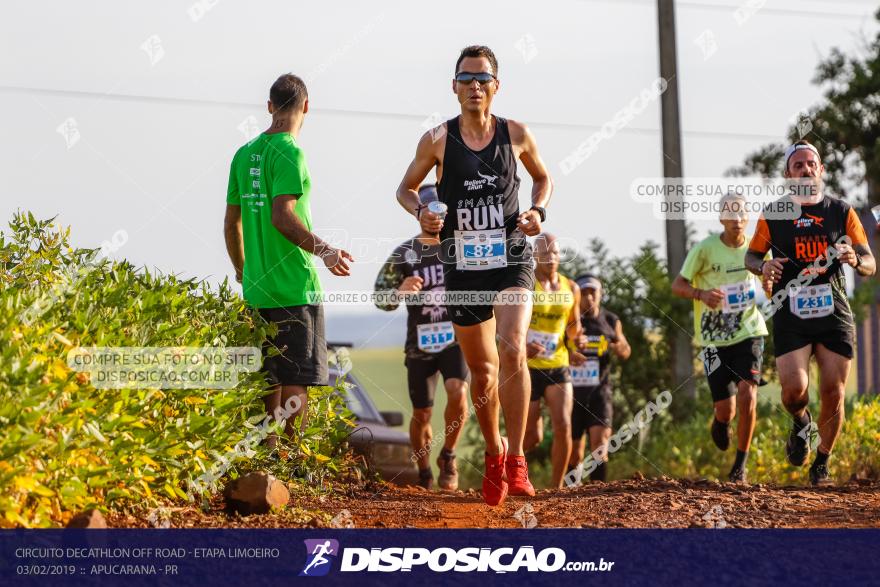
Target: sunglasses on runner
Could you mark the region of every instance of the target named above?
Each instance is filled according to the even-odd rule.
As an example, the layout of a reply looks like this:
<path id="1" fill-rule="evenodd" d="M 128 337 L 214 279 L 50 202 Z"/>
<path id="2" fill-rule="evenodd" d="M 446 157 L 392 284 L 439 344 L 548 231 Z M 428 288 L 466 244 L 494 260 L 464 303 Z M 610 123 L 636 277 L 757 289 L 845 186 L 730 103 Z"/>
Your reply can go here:
<path id="1" fill-rule="evenodd" d="M 477 81 L 482 85 L 486 84 L 496 79 L 493 74 L 486 72 L 479 72 L 475 73 L 469 72 L 460 72 L 455 75 L 455 81 L 464 84 L 468 84 L 475 80 Z"/>

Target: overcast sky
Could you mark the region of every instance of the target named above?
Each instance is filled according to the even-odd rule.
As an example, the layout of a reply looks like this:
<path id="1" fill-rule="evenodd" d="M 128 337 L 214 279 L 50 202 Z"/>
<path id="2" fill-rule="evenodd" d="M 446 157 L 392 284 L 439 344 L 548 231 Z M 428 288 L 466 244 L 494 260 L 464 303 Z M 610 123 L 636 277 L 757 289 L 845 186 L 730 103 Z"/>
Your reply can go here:
<path id="1" fill-rule="evenodd" d="M 393 195 L 427 120 L 451 117 L 459 111 L 450 82 L 459 49 L 474 42 L 490 45 L 499 58 L 501 86 L 493 112 L 529 123 L 556 184 L 545 229 L 583 244 L 599 236 L 617 254 L 631 253 L 648 238 L 663 243 L 663 225 L 648 205 L 635 203 L 628 193 L 634 178 L 662 175 L 658 101 L 653 101 L 571 173 L 564 175 L 559 163 L 658 77 L 656 6 L 654 0 L 555 2 L 375 2 L 325 3 L 204 1 L 193 4 L 171 0 L 135 3 L 105 1 L 6 3 L 0 11 L 0 61 L 2 220 L 19 207 L 73 226 L 75 244 L 94 247 L 124 229 L 130 240 L 115 254 L 137 264 L 216 281 L 231 273 L 221 234 L 229 159 L 250 134 L 268 125 L 265 103 L 270 83 L 281 73 L 291 71 L 307 79 L 311 106 L 299 142 L 305 148 L 313 182 L 313 220 L 320 232 L 344 238 L 358 261 L 347 281 L 320 270 L 326 290 L 370 289 L 379 265 L 396 242 L 417 233 L 417 225 L 396 203 Z M 878 2 L 720 1 L 677 2 L 678 52 L 685 175 L 715 177 L 767 142 L 781 141 L 789 124 L 821 95 L 810 82 L 818 62 L 834 46 L 853 53 L 877 31 L 872 17 Z M 521 203 L 526 204 L 531 185 L 522 169 Z M 700 236 L 716 226 L 713 222 L 696 222 Z"/>

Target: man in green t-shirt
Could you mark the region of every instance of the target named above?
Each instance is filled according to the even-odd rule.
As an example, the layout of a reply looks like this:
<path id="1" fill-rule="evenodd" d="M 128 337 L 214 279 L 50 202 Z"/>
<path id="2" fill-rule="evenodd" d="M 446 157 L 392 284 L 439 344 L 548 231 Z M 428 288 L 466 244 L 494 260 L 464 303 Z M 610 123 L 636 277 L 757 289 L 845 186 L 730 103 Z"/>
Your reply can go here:
<path id="1" fill-rule="evenodd" d="M 748 222 L 744 198 L 730 194 L 720 200 L 722 233 L 709 236 L 695 246 L 689 253 L 679 274 L 671 284 L 674 295 L 694 300 L 694 325 L 696 342 L 703 347 L 703 362 L 714 404 L 714 417 L 711 430 L 713 440 L 719 449 L 726 451 L 730 443 L 728 428 L 732 420 L 739 411 L 737 454 L 729 475 L 731 482 L 746 482 L 746 462 L 756 420 L 757 388 L 761 379 L 764 338 L 768 333 L 764 319 L 755 301 L 757 279 L 745 268 L 744 259 L 747 248 L 745 229 Z"/>
<path id="2" fill-rule="evenodd" d="M 350 272 L 347 261 L 354 260 L 346 251 L 332 247 L 313 233 L 310 209 L 310 178 L 303 151 L 296 141 L 308 108 L 308 98 L 305 83 L 296 75 L 284 74 L 271 86 L 268 107 L 273 120 L 270 128 L 237 150 L 231 164 L 224 229 L 227 250 L 236 272 L 236 279 L 242 283 L 245 300 L 267 321 L 277 325 L 279 333 L 265 344 L 277 347 L 281 355 L 265 357 L 263 367 L 276 387 L 265 399 L 268 414 L 283 418 L 287 415 L 286 432 L 291 434 L 297 414 L 305 414 L 308 386 L 328 384 L 328 372 L 321 285 L 311 258 L 316 254 L 334 275 L 347 276 Z M 305 416 L 299 424 L 305 426 Z"/>

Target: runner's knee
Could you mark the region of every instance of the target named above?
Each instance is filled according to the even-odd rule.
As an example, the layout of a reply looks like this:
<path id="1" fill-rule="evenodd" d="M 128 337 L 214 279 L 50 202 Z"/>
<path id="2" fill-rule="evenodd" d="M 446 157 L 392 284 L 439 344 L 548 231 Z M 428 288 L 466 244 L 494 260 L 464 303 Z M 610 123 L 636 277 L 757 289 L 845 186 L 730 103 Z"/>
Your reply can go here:
<path id="1" fill-rule="evenodd" d="M 478 389 L 483 391 L 491 389 L 495 387 L 497 383 L 497 373 L 494 367 L 491 363 L 486 363 L 480 365 L 470 366 L 471 374 L 471 382 L 472 390 Z"/>
<path id="2" fill-rule="evenodd" d="M 526 363 L 526 358 L 525 344 L 519 345 L 515 345 L 507 343 L 501 343 L 499 346 L 499 359 L 502 364 L 515 368 Z"/>
<path id="3" fill-rule="evenodd" d="M 783 389 L 782 396 L 782 402 L 786 409 L 791 413 L 797 413 L 808 407 L 809 403 L 809 397 L 805 392 L 797 393 L 786 393 L 785 389 Z"/>
<path id="4" fill-rule="evenodd" d="M 432 408 L 418 408 L 413 410 L 412 418 L 414 422 L 418 424 L 423 426 L 429 424 L 431 419 L 432 413 Z"/>
<path id="5" fill-rule="evenodd" d="M 842 383 L 834 382 L 836 383 L 823 385 L 820 389 L 820 398 L 823 403 L 839 404 L 844 402 L 845 395 L 845 389 Z"/>
<path id="6" fill-rule="evenodd" d="M 448 403 L 451 404 L 466 403 L 467 384 L 465 381 L 458 379 L 448 381 L 445 383 L 448 399 Z"/>
<path id="7" fill-rule="evenodd" d="M 797 412 L 807 407 L 809 403 L 809 397 L 807 391 L 807 381 L 799 377 L 794 377 L 787 381 L 781 381 L 781 392 L 782 402 L 789 412 Z"/>

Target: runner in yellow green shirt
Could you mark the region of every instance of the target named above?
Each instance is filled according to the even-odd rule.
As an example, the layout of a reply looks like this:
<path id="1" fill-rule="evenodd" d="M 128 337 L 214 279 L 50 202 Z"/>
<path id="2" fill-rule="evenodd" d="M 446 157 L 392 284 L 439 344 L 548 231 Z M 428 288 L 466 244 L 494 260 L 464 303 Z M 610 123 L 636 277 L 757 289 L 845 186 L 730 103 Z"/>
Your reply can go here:
<path id="1" fill-rule="evenodd" d="M 543 436 L 543 425 L 540 400 L 544 398 L 549 408 L 553 435 L 551 452 L 552 472 L 552 487 L 561 488 L 572 447 L 571 420 L 573 393 L 569 364 L 581 365 L 586 359 L 578 352 L 569 350 L 567 341 L 577 341 L 581 332 L 579 312 L 580 290 L 574 282 L 558 272 L 560 246 L 552 234 L 544 233 L 535 240 L 534 257 L 536 262 L 535 275 L 534 301 L 527 338 L 528 367 L 531 380 L 531 399 L 528 414 L 524 446 L 527 451 L 541 443 Z"/>
<path id="2" fill-rule="evenodd" d="M 674 295 L 694 300 L 694 319 L 695 341 L 703 347 L 702 357 L 714 405 L 714 417 L 710 433 L 717 447 L 724 452 L 729 446 L 729 424 L 739 411 L 737 454 L 728 477 L 731 482 L 745 482 L 747 457 L 756 421 L 757 389 L 761 379 L 764 338 L 768 333 L 764 319 L 754 299 L 760 282 L 745 267 L 744 260 L 748 245 L 745 234 L 748 218 L 743 197 L 731 194 L 723 197 L 720 202 L 722 233 L 709 236 L 695 246 L 689 253 L 678 275 L 671 285 Z"/>

